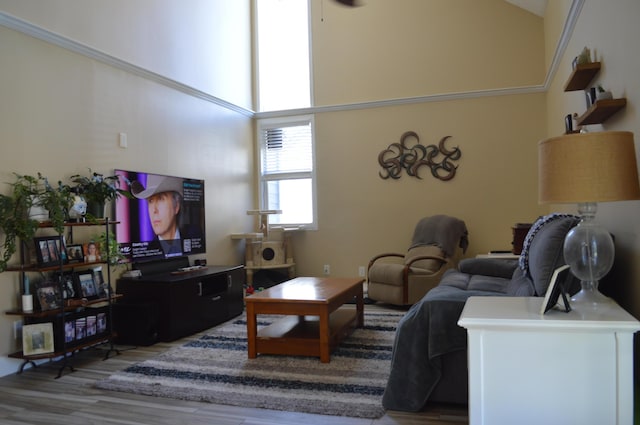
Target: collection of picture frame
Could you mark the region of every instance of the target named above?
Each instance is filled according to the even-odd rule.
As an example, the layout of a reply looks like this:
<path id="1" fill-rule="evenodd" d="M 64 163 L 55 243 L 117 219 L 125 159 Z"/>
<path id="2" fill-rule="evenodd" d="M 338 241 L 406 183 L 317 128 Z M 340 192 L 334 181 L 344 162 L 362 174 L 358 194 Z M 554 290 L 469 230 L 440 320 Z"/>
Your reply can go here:
<path id="1" fill-rule="evenodd" d="M 78 316 L 71 315 L 65 318 L 64 327 L 64 334 L 65 344 L 72 345 L 75 343 L 81 343 L 84 339 L 93 337 L 107 332 L 107 316 L 106 312 L 99 312 L 96 314 L 85 314 Z"/>
<path id="2" fill-rule="evenodd" d="M 80 299 L 95 300 L 109 297 L 110 293 L 108 284 L 104 279 L 101 266 L 81 271 L 71 271 L 62 273 L 58 272 L 53 275 L 53 278 L 44 280 L 35 285 L 36 298 L 39 304 L 41 311 L 53 310 L 62 308 L 66 300 L 75 299 Z"/>
<path id="3" fill-rule="evenodd" d="M 101 255 L 99 251 L 99 246 L 93 241 L 83 244 L 72 244 L 66 245 L 64 239 L 57 236 L 45 236 L 33 238 L 34 257 L 39 267 L 51 267 L 60 265 L 61 261 L 65 264 L 89 262 L 97 262 L 101 261 Z"/>
<path id="4" fill-rule="evenodd" d="M 78 312 L 66 313 L 64 316 L 64 345 L 70 347 L 81 344 L 86 340 L 108 333 L 108 321 L 106 309 L 103 307 L 99 308 L 88 308 Z M 55 335 L 62 335 L 55 330 L 59 325 L 50 321 L 46 322 L 29 324 L 23 326 L 22 336 L 23 354 L 30 356 L 51 353 L 55 352 L 55 347 L 63 342 Z"/>

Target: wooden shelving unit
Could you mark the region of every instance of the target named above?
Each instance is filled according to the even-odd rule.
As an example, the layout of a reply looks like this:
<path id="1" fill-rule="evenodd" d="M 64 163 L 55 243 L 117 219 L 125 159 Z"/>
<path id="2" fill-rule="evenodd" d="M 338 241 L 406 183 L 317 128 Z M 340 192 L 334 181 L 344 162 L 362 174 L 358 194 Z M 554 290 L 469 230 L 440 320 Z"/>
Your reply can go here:
<path id="1" fill-rule="evenodd" d="M 86 262 L 72 263 L 60 265 L 41 267 L 31 264 L 15 265 L 7 266 L 5 272 L 44 272 L 65 270 L 69 270 L 80 267 L 90 267 L 94 265 L 101 265 L 105 263 L 104 261 L 97 261 L 93 262 Z"/>
<path id="2" fill-rule="evenodd" d="M 52 358 L 65 356 L 71 351 L 76 351 L 98 345 L 108 342 L 115 337 L 115 334 L 106 334 L 101 337 L 95 338 L 88 341 L 63 350 L 55 351 L 51 353 L 40 354 L 25 356 L 22 351 L 8 354 L 9 358 L 23 359 L 25 362 L 18 372 L 22 372 L 25 365 L 32 361 Z"/>
<path id="3" fill-rule="evenodd" d="M 122 294 L 113 294 L 110 301 L 108 298 L 101 298 L 93 300 L 89 300 L 81 304 L 73 304 L 67 305 L 63 308 L 43 311 L 37 310 L 26 312 L 20 309 L 11 310 L 5 311 L 5 314 L 30 318 L 43 318 L 56 315 L 65 312 L 71 312 L 76 310 L 80 307 L 89 307 L 116 301 L 118 298 L 122 298 Z"/>
<path id="4" fill-rule="evenodd" d="M 63 300 L 62 307 L 46 310 L 24 311 L 20 308 L 6 311 L 6 315 L 23 317 L 25 324 L 45 323 L 51 322 L 53 326 L 54 352 L 25 355 L 23 350 L 8 354 L 8 357 L 24 360 L 17 373 L 22 373 L 25 366 L 29 364 L 36 365 L 34 361 L 62 357 L 63 361 L 57 377 L 61 376 L 64 369 L 74 370 L 69 361 L 69 357 L 75 352 L 82 349 L 106 343 L 112 344 L 105 357 L 107 359 L 112 351 L 118 352 L 113 345 L 115 334 L 113 330 L 113 302 L 123 296 L 112 293 L 109 263 L 109 254 L 107 250 L 106 258 L 100 261 L 90 262 L 63 263 L 62 256 L 59 264 L 52 266 L 43 267 L 33 264 L 18 264 L 7 267 L 6 272 L 18 272 L 23 275 L 21 280 L 24 280 L 24 274 L 32 272 L 42 273 L 51 272 L 61 272 L 78 268 L 84 269 L 91 268 L 97 265 L 107 265 L 107 271 L 106 282 L 109 288 L 108 296 L 95 299 L 75 299 Z M 82 317 L 82 312 L 90 313 L 95 310 L 95 314 L 106 314 L 106 330 L 73 342 L 66 342 L 64 333 L 65 318 L 69 315 L 78 315 Z M 69 232 L 69 240 L 73 241 L 73 227 L 103 226 L 108 240 L 109 227 L 118 223 L 105 218 L 97 222 L 65 223 L 65 227 Z M 44 222 L 39 225 L 40 229 L 52 228 L 51 223 Z M 62 281 L 58 282 L 61 295 L 63 292 Z M 61 241 L 64 235 L 59 235 Z M 25 250 L 24 243 L 21 249 Z M 22 256 L 24 260 L 24 251 Z"/>
<path id="5" fill-rule="evenodd" d="M 601 62 L 592 62 L 594 63 L 579 64 L 573 71 L 565 85 L 564 91 L 566 92 L 571 91 L 584 90 L 601 69 Z"/>
<path id="6" fill-rule="evenodd" d="M 576 125 L 579 126 L 596 124 L 600 124 L 604 122 L 620 110 L 626 107 L 626 98 L 608 99 L 598 100 L 589 107 L 587 111 L 580 116 L 576 118 Z M 565 85 L 565 92 L 582 90 L 586 90 L 593 79 L 597 75 L 601 68 L 601 62 L 594 62 L 592 63 L 580 64 L 574 69 Z"/>
<path id="7" fill-rule="evenodd" d="M 578 126 L 584 125 L 597 124 L 604 122 L 614 114 L 626 106 L 626 98 L 619 98 L 621 99 L 598 100 L 582 115 L 577 118 L 576 122 Z"/>

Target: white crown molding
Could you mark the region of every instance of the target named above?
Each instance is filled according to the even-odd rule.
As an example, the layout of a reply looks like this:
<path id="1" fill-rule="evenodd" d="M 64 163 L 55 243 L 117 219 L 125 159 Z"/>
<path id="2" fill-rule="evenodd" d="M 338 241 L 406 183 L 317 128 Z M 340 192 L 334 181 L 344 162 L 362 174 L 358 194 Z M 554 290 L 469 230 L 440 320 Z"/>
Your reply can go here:
<path id="1" fill-rule="evenodd" d="M 47 30 L 0 11 L 0 25 L 28 35 L 122 70 L 193 96 L 247 116 L 259 119 L 283 116 L 301 115 L 385 107 L 421 103 L 437 102 L 485 97 L 527 94 L 544 92 L 548 90 L 561 60 L 577 21 L 585 0 L 573 0 L 553 57 L 543 84 L 523 87 L 493 89 L 465 92 L 449 93 L 403 98 L 314 107 L 288 110 L 265 112 L 255 112 L 231 103 L 204 92 L 131 63 L 120 59 L 73 40 Z"/>
<path id="2" fill-rule="evenodd" d="M 586 0 L 573 0 L 557 44 L 552 61 L 547 72 L 544 84 L 545 90 L 548 90 L 553 79 L 557 71 L 557 69 L 566 49 L 566 47 L 570 39 L 585 1 Z"/>
<path id="3" fill-rule="evenodd" d="M 394 106 L 412 104 L 449 101 L 454 100 L 513 95 L 536 93 L 544 92 L 546 90 L 544 86 L 532 86 L 511 88 L 493 89 L 465 92 L 437 94 L 407 98 L 403 98 L 345 104 L 322 106 L 298 109 L 255 113 L 256 119 L 270 118 L 287 115 L 297 115 L 367 109 Z"/>

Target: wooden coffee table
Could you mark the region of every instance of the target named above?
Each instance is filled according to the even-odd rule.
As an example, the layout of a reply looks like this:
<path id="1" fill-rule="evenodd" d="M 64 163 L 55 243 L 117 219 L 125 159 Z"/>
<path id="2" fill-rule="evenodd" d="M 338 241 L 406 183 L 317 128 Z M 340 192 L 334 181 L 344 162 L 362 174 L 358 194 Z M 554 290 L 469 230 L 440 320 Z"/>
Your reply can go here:
<path id="1" fill-rule="evenodd" d="M 326 363 L 330 362 L 330 354 L 340 341 L 350 334 L 354 327 L 362 327 L 364 323 L 363 280 L 359 278 L 329 278 L 299 277 L 246 297 L 248 355 L 249 359 L 256 358 L 258 353 L 269 354 L 282 354 L 320 357 L 321 362 Z M 271 314 L 288 316 L 257 332 L 256 318 L 257 314 Z M 339 308 L 355 297 L 356 301 L 356 308 Z"/>

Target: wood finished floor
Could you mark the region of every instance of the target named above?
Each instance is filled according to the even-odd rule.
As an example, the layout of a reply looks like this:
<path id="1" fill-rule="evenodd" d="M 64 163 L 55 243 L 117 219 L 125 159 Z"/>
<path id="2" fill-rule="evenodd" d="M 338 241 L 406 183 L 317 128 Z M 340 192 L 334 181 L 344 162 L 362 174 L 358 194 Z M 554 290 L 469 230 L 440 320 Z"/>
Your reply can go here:
<path id="1" fill-rule="evenodd" d="M 199 335 L 169 343 L 159 343 L 149 347 L 135 347 L 116 346 L 122 349 L 121 353 L 103 361 L 106 351 L 100 348 L 86 350 L 71 359 L 75 372 L 64 371 L 63 377 L 55 378 L 62 363 L 49 362 L 19 374 L 13 374 L 0 378 L 0 424 L 7 425 L 30 424 L 44 425 L 59 424 L 69 425 L 80 424 L 121 424 L 132 425 L 165 424 L 266 425 L 318 425 L 322 424 L 341 425 L 401 425 L 430 424 L 437 425 L 468 424 L 467 408 L 459 406 L 429 406 L 421 413 L 389 412 L 383 417 L 376 420 L 308 414 L 239 407 L 152 397 L 94 389 L 93 383 L 133 364 L 154 356 Z"/>

